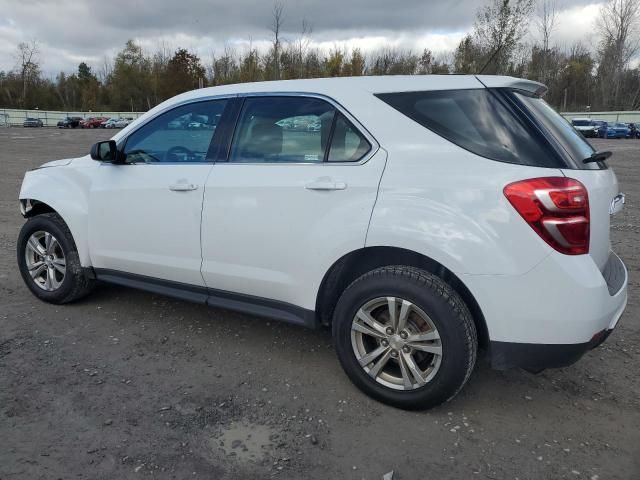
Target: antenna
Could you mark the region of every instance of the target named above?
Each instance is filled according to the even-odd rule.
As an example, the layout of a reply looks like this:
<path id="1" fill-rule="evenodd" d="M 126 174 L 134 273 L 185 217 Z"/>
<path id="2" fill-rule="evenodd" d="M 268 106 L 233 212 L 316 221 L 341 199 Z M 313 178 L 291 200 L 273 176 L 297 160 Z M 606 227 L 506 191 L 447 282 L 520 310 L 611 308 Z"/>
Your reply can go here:
<path id="1" fill-rule="evenodd" d="M 500 43 L 496 48 L 492 55 L 491 56 L 482 68 L 478 74 L 478 75 L 482 74 L 489 65 L 494 59 L 498 53 L 499 53 L 503 46 L 503 43 Z"/>

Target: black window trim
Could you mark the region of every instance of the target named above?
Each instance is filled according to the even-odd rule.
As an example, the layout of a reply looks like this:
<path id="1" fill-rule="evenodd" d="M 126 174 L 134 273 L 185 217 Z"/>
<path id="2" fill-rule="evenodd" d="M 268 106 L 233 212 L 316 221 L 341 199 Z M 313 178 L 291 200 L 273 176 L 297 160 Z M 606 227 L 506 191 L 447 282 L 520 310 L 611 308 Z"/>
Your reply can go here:
<path id="1" fill-rule="evenodd" d="M 329 165 L 358 166 L 366 163 L 380 150 L 380 144 L 367 128 L 352 114 L 346 108 L 333 98 L 323 94 L 307 92 L 288 91 L 267 91 L 263 92 L 247 92 L 212 95 L 189 99 L 170 105 L 159 111 L 139 125 L 116 140 L 118 149 L 123 151 L 130 136 L 158 117 L 176 108 L 190 104 L 225 99 L 229 101 L 217 129 L 222 126 L 226 129 L 232 128 L 229 134 L 216 152 L 218 158 L 209 157 L 213 152 L 213 143 L 216 138 L 215 132 L 207 153 L 206 162 L 164 162 L 144 163 L 144 165 L 192 165 L 215 164 L 242 165 L 294 165 L 317 166 Z M 348 120 L 361 135 L 369 142 L 370 149 L 359 161 L 339 162 L 330 162 L 326 161 L 318 162 L 260 162 L 256 163 L 246 162 L 229 162 L 232 143 L 245 99 L 252 97 L 303 97 L 320 99 L 329 103 Z M 331 136 L 328 140 L 328 148 L 332 139 Z M 334 115 L 334 124 L 338 115 Z M 332 134 L 334 125 L 332 124 Z M 327 148 L 327 152 L 331 149 Z"/>
<path id="2" fill-rule="evenodd" d="M 219 164 L 238 165 L 262 165 L 266 166 L 275 165 L 283 166 L 287 165 L 296 166 L 321 166 L 330 165 L 337 166 L 341 165 L 346 166 L 358 166 L 366 163 L 380 149 L 380 145 L 375 138 L 350 112 L 334 99 L 328 96 L 316 93 L 304 92 L 268 91 L 270 92 L 249 92 L 237 94 L 237 97 L 242 100 L 242 104 L 238 110 L 234 124 L 234 128 L 229 143 L 226 158 L 215 162 Z M 323 161 L 317 162 L 233 162 L 229 161 L 233 140 L 235 137 L 241 112 L 246 99 L 256 97 L 292 97 L 313 98 L 322 100 L 328 103 L 335 109 L 337 113 L 341 113 L 367 141 L 370 146 L 369 150 L 357 161 L 335 161 L 331 162 L 327 161 L 335 125 L 338 115 L 334 115 L 331 128 L 330 134 L 327 140 L 327 145 Z"/>
<path id="3" fill-rule="evenodd" d="M 414 122 L 450 143 L 474 155 L 493 161 L 513 165 L 529 166 L 534 168 L 559 169 L 573 168 L 557 145 L 555 139 L 551 141 L 546 131 L 541 129 L 536 120 L 526 111 L 521 104 L 516 102 L 515 96 L 509 93 L 515 90 L 514 88 L 490 88 L 484 87 L 460 89 L 424 90 L 417 90 L 377 93 L 373 95 L 391 108 L 396 109 L 385 101 L 382 97 L 388 94 L 404 94 L 455 90 L 476 91 L 487 91 L 501 103 L 505 105 L 516 113 L 519 120 L 525 123 L 525 127 L 534 128 L 545 148 L 559 161 L 565 165 L 554 166 L 532 165 L 506 161 L 487 156 L 474 151 L 447 138 L 427 126 L 423 125 L 402 112 L 408 119 Z M 523 92 L 531 96 L 536 96 L 530 92 L 522 90 L 517 90 Z"/>

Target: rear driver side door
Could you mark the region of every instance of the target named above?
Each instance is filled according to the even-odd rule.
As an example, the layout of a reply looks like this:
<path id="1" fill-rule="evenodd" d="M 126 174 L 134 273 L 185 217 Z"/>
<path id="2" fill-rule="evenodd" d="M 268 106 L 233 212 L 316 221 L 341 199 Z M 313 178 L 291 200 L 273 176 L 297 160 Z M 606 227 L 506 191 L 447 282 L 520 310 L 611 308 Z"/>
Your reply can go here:
<path id="1" fill-rule="evenodd" d="M 366 233 L 387 154 L 351 115 L 329 99 L 310 95 L 248 95 L 243 101 L 227 161 L 216 162 L 207 181 L 203 209 L 202 237 L 203 257 L 202 273 L 211 294 L 223 298 L 230 292 L 282 302 L 313 311 L 320 281 L 331 264 L 346 253 L 364 246 Z"/>

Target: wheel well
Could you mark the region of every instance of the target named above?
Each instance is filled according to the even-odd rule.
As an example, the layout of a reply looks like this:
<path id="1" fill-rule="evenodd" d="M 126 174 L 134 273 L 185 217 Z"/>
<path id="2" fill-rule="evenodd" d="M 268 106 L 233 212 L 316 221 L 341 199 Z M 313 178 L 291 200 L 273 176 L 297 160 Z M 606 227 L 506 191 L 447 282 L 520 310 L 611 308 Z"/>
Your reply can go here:
<path id="1" fill-rule="evenodd" d="M 24 217 L 27 218 L 46 213 L 57 213 L 54 209 L 47 204 L 33 199 L 25 199 L 20 201 L 24 212 Z M 28 205 L 31 207 L 27 210 Z"/>
<path id="2" fill-rule="evenodd" d="M 319 323 L 326 326 L 331 324 L 334 308 L 341 294 L 351 283 L 362 275 L 372 270 L 383 266 L 396 265 L 405 265 L 422 269 L 438 276 L 452 287 L 461 297 L 471 312 L 477 330 L 480 347 L 484 348 L 488 347 L 489 341 L 488 331 L 484 317 L 478 303 L 465 285 L 455 274 L 433 259 L 409 250 L 393 247 L 367 247 L 352 252 L 344 256 L 334 263 L 324 277 L 320 287 L 316 302 L 316 313 Z"/>

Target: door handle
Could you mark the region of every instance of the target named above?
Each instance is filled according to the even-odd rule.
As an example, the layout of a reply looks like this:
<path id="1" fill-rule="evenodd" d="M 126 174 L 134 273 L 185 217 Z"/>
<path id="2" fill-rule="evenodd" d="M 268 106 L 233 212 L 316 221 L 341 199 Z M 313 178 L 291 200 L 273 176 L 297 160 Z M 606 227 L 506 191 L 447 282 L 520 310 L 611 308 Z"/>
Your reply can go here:
<path id="1" fill-rule="evenodd" d="M 347 184 L 345 182 L 335 181 L 327 177 L 323 177 L 311 182 L 306 184 L 305 188 L 309 190 L 318 190 L 322 191 L 339 190 L 343 190 L 347 188 Z"/>
<path id="2" fill-rule="evenodd" d="M 190 191 L 197 190 L 198 186 L 198 185 L 194 184 L 184 183 L 177 183 L 169 186 L 170 191 Z"/>

